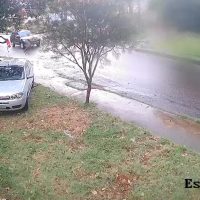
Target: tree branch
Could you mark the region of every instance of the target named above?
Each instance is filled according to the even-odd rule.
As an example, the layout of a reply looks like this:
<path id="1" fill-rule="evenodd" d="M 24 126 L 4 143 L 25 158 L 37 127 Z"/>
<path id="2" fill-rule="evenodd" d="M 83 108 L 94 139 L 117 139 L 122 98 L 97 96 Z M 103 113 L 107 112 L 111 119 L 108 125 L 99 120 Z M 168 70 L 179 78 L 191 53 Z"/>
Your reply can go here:
<path id="1" fill-rule="evenodd" d="M 56 53 L 57 53 L 69 60 L 71 62 L 77 65 L 77 63 L 68 57 L 58 49 L 56 47 Z"/>
<path id="2" fill-rule="evenodd" d="M 74 54 L 70 51 L 68 47 L 67 47 L 61 42 L 62 45 L 73 58 L 75 63 L 76 64 L 77 64 L 79 68 L 83 69 L 79 63 L 77 59 Z"/>

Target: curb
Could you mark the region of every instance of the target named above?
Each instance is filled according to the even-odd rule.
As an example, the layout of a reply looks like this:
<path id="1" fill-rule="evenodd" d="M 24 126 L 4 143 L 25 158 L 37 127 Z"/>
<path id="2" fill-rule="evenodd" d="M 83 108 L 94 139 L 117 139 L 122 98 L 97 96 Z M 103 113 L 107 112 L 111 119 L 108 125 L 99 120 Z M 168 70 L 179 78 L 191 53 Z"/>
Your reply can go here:
<path id="1" fill-rule="evenodd" d="M 184 57 L 172 55 L 173 54 L 168 54 L 163 52 L 159 52 L 149 49 L 142 49 L 136 48 L 135 51 L 140 52 L 142 52 L 148 54 L 155 55 L 163 57 L 172 59 L 182 61 L 191 62 L 189 63 L 200 65 L 200 60 L 195 60 L 191 58 Z"/>

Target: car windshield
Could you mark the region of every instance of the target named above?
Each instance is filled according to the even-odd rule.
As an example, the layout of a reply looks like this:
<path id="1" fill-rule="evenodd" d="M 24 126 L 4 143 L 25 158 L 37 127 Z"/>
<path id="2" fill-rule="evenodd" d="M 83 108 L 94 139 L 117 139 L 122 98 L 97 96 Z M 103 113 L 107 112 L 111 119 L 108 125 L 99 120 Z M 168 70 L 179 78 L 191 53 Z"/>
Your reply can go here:
<path id="1" fill-rule="evenodd" d="M 24 68 L 20 66 L 0 66 L 0 81 L 13 80 L 21 80 L 25 78 L 24 72 Z"/>
<path id="2" fill-rule="evenodd" d="M 22 37 L 26 37 L 31 35 L 31 32 L 27 30 L 28 31 L 22 31 L 18 32 L 19 36 Z"/>

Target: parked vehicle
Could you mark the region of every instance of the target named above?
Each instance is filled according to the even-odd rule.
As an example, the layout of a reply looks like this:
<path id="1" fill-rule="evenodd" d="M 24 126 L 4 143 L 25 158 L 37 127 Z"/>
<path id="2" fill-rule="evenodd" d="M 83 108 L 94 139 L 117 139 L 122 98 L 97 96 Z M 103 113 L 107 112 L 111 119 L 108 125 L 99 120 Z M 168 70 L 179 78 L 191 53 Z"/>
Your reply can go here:
<path id="1" fill-rule="evenodd" d="M 34 76 L 33 67 L 31 63 L 27 60 L 23 59 L 15 59 L 11 58 L 13 59 L 4 60 L 0 61 L 0 111 L 10 111 L 24 109 L 24 110 L 28 110 L 29 106 L 29 102 L 31 91 L 33 87 L 34 83 Z"/>
<path id="2" fill-rule="evenodd" d="M 37 35 L 32 34 L 29 30 L 22 30 L 18 32 L 15 32 L 11 33 L 10 41 L 11 41 L 13 47 L 17 46 L 15 45 L 20 45 L 21 48 L 25 49 L 35 45 L 39 47 L 41 42 L 41 40 L 40 36 L 36 34 Z"/>

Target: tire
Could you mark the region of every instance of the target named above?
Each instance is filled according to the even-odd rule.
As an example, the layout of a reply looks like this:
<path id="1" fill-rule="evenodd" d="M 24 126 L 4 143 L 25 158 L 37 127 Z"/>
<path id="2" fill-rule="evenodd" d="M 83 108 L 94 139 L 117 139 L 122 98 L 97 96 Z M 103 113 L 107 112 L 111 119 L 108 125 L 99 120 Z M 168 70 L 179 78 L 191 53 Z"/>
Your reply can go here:
<path id="1" fill-rule="evenodd" d="M 20 46 L 23 50 L 24 49 L 26 48 L 24 42 L 21 41 Z"/>
<path id="2" fill-rule="evenodd" d="M 27 97 L 25 105 L 22 110 L 24 111 L 28 111 L 29 107 L 29 99 L 28 98 L 30 97 Z"/>
<path id="3" fill-rule="evenodd" d="M 35 84 L 34 80 L 34 76 L 33 78 L 32 87 L 31 86 L 32 90 L 34 87 L 34 82 Z"/>
<path id="4" fill-rule="evenodd" d="M 12 43 L 12 47 L 14 48 L 15 47 L 15 43 Z"/>
<path id="5" fill-rule="evenodd" d="M 39 47 L 40 47 L 40 42 L 36 44 L 38 48 Z"/>

